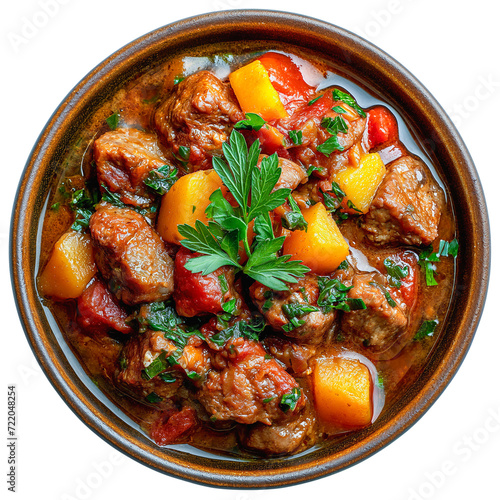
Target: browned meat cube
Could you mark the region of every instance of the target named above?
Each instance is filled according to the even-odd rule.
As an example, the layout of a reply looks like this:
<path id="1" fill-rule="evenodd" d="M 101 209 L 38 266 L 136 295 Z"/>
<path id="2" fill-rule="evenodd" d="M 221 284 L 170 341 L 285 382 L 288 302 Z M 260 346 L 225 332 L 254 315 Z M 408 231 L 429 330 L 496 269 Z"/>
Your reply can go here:
<path id="1" fill-rule="evenodd" d="M 91 217 L 89 226 L 94 246 L 94 256 L 98 267 L 104 279 L 108 281 L 108 285 L 118 298 L 127 304 L 132 305 L 147 302 L 156 302 L 168 299 L 173 291 L 173 262 L 167 251 L 161 238 L 147 222 L 145 218 L 134 210 L 126 208 L 118 208 L 104 203 Z"/>
<path id="2" fill-rule="evenodd" d="M 316 276 L 307 275 L 295 284 L 290 284 L 289 289 L 285 291 L 273 291 L 256 281 L 250 288 L 250 295 L 253 301 L 268 323 L 274 330 L 279 331 L 290 337 L 309 342 L 320 342 L 325 333 L 331 328 L 336 316 L 336 310 L 324 312 L 317 305 L 319 290 Z"/>
<path id="3" fill-rule="evenodd" d="M 273 190 L 284 188 L 293 190 L 300 184 L 306 181 L 308 177 L 306 169 L 303 166 L 285 158 L 279 157 L 278 160 L 278 164 L 281 169 L 280 177 Z M 260 155 L 259 160 L 259 167 L 262 160 L 267 155 Z"/>
<path id="4" fill-rule="evenodd" d="M 259 423 L 253 425 L 246 429 L 242 429 L 240 436 L 240 440 L 245 447 L 262 453 L 267 456 L 289 454 L 297 450 L 312 432 L 314 423 L 314 419 L 310 412 L 303 411 L 292 419 L 280 424 L 266 425 Z"/>
<path id="5" fill-rule="evenodd" d="M 163 355 L 167 357 L 176 350 L 174 343 L 164 337 L 164 332 L 156 332 L 149 330 L 144 333 L 133 337 L 127 342 L 123 349 L 120 361 L 121 369 L 117 376 L 117 382 L 125 391 L 133 393 L 141 398 L 145 398 L 153 392 L 165 400 L 173 396 L 180 385 L 182 381 L 181 377 L 177 378 L 173 374 L 167 382 L 156 376 L 149 378 L 144 374 L 144 370 L 151 366 L 159 356 Z"/>
<path id="6" fill-rule="evenodd" d="M 369 240 L 378 245 L 404 244 L 415 245 L 428 245 L 438 236 L 438 227 L 444 202 L 444 196 L 442 191 L 431 176 L 423 162 L 410 156 L 404 156 L 389 164 L 386 175 L 376 194 L 369 211 L 364 218 L 362 226 Z"/>
<path id="7" fill-rule="evenodd" d="M 177 85 L 169 97 L 159 106 L 154 118 L 154 123 L 162 141 L 165 145 L 172 148 L 175 155 L 182 161 L 187 161 L 193 170 L 207 169 L 211 167 L 211 159 L 213 155 L 221 155 L 222 144 L 226 142 L 235 122 L 245 118 L 229 85 L 220 81 L 215 75 L 205 70 L 189 76 Z M 190 149 L 180 151 L 181 147 Z"/>
<path id="8" fill-rule="evenodd" d="M 116 193 L 125 204 L 136 205 L 149 205 L 154 198 L 144 182 L 151 170 L 159 168 L 167 163 L 157 143 L 154 135 L 131 128 L 120 128 L 103 134 L 94 142 L 94 155 L 99 185 L 104 184 L 111 192 Z"/>
<path id="9" fill-rule="evenodd" d="M 269 425 L 273 422 L 280 421 L 299 412 L 305 403 L 305 395 L 301 393 L 299 386 L 295 379 L 285 371 L 275 359 L 269 356 L 259 342 L 253 341 L 238 337 L 228 342 L 223 351 L 216 353 L 212 361 L 212 367 L 197 394 L 197 398 L 211 416 L 219 420 L 234 420 L 239 423 L 248 424 L 259 422 Z"/>
<path id="10" fill-rule="evenodd" d="M 345 312 L 342 317 L 341 326 L 343 331 L 347 334 L 357 343 L 373 353 L 381 353 L 390 348 L 397 341 L 398 336 L 404 332 L 407 324 L 407 305 L 401 300 L 396 289 L 389 289 L 385 276 L 376 272 L 356 275 L 353 280 L 353 287 L 348 293 L 348 297 L 362 299 L 366 305 L 366 309 Z"/>

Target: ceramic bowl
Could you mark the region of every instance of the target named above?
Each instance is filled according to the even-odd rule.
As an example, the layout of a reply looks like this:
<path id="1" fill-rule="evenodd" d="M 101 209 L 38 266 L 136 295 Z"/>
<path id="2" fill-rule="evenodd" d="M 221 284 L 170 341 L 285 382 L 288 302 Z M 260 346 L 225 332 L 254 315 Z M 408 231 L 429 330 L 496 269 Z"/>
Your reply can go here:
<path id="1" fill-rule="evenodd" d="M 64 400 L 80 419 L 107 442 L 138 461 L 161 472 L 204 484 L 223 487 L 269 487 L 289 485 L 314 479 L 339 471 L 368 457 L 398 437 L 415 423 L 437 399 L 455 374 L 468 350 L 478 324 L 485 299 L 489 270 L 489 230 L 486 207 L 479 179 L 472 160 L 455 128 L 440 106 L 421 83 L 394 59 L 373 45 L 349 32 L 316 19 L 281 12 L 236 10 L 194 17 L 163 27 L 136 40 L 112 55 L 85 77 L 66 97 L 50 119 L 33 148 L 20 182 L 12 218 L 11 257 L 12 280 L 20 317 L 33 351 L 48 378 Z M 57 325 L 48 315 L 37 294 L 35 279 L 37 274 L 41 219 L 57 164 L 78 131 L 78 126 L 127 80 L 164 60 L 171 53 L 208 44 L 246 41 L 284 42 L 335 61 L 336 66 L 398 109 L 416 137 L 424 138 L 422 144 L 435 163 L 440 177 L 445 180 L 455 213 L 460 244 L 456 283 L 444 328 L 419 377 L 389 409 L 371 426 L 348 436 L 339 443 L 318 446 L 293 457 L 252 460 L 214 456 L 185 446 L 159 448 L 127 417 L 105 397 L 90 380 L 67 345 Z"/>

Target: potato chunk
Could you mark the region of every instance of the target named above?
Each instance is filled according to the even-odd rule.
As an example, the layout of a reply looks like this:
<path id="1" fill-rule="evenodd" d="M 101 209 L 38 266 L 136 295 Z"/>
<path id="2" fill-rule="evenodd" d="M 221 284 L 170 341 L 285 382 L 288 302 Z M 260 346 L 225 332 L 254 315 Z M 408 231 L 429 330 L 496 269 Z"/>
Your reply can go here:
<path id="1" fill-rule="evenodd" d="M 283 118 L 286 118 L 288 115 L 280 98 L 278 93 L 272 84 L 267 71 L 263 64 L 258 59 L 240 68 L 229 75 L 229 79 L 234 92 L 242 109 L 246 113 L 250 112 L 258 114 L 266 121 Z"/>
<path id="2" fill-rule="evenodd" d="M 59 299 L 78 298 L 97 271 L 97 268 L 94 260 L 91 241 L 89 236 L 75 231 L 69 231 L 61 236 L 55 244 L 51 255 L 38 280 L 38 286 L 41 294 Z"/>
<path id="3" fill-rule="evenodd" d="M 370 424 L 373 416 L 372 393 L 372 381 L 370 371 L 360 360 L 341 357 L 320 358 L 316 363 L 313 372 L 313 383 L 316 409 L 320 419 L 326 423 L 344 427 L 362 427 Z"/>
<path id="4" fill-rule="evenodd" d="M 180 224 L 186 224 L 194 226 L 196 219 L 205 223 L 207 220 L 205 213 L 206 208 L 210 202 L 209 198 L 214 191 L 223 187 L 222 181 L 215 170 L 200 170 L 196 172 L 188 174 L 178 179 L 167 193 L 163 196 L 157 222 L 157 230 L 164 240 L 170 243 L 179 244 L 182 237 L 176 227 Z"/>
<path id="5" fill-rule="evenodd" d="M 308 224 L 307 232 L 302 230 L 298 230 L 292 231 L 285 241 L 283 249 L 283 254 L 290 254 L 294 260 L 300 260 L 316 274 L 328 274 L 335 270 L 339 265 L 347 256 L 349 252 L 349 248 L 337 225 L 322 203 L 318 203 L 302 211 L 304 217 Z"/>
<path id="6" fill-rule="evenodd" d="M 347 167 L 334 175 L 334 179 L 339 185 L 346 195 L 347 200 L 351 201 L 357 209 L 363 213 L 367 213 L 377 190 L 385 176 L 386 170 L 385 166 L 378 153 L 372 153 L 361 156 L 359 166 L 353 167 Z"/>

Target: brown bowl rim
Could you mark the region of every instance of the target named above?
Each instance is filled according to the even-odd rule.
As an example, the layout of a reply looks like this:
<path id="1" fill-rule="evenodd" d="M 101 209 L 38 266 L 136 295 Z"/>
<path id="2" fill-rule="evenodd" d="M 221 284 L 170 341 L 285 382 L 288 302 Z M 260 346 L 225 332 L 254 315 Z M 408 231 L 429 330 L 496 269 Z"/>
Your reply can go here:
<path id="1" fill-rule="evenodd" d="M 431 406 L 450 382 L 461 364 L 470 346 L 483 310 L 489 278 L 490 236 L 486 204 L 479 178 L 470 154 L 450 119 L 428 90 L 410 73 L 390 56 L 369 42 L 342 28 L 311 17 L 280 11 L 243 9 L 217 12 L 192 17 L 164 26 L 137 39 L 113 54 L 91 71 L 65 98 L 49 120 L 36 142 L 21 177 L 12 213 L 10 259 L 12 284 L 19 316 L 29 343 L 46 376 L 69 407 L 91 430 L 117 449 L 152 469 L 183 479 L 210 486 L 240 488 L 263 488 L 287 486 L 323 477 L 358 463 L 383 448 L 411 427 Z M 456 200 L 458 233 L 462 246 L 457 265 L 460 273 L 448 316 L 450 322 L 440 339 L 419 379 L 399 402 L 385 421 L 339 452 L 331 454 L 326 447 L 292 459 L 268 459 L 260 461 L 239 461 L 213 460 L 168 449 L 161 450 L 141 434 L 123 422 L 79 379 L 47 324 L 36 291 L 35 281 L 37 221 L 48 187 L 48 180 L 44 174 L 50 166 L 48 162 L 69 129 L 72 118 L 82 111 L 90 96 L 106 88 L 135 61 L 143 61 L 162 48 L 197 46 L 214 40 L 262 39 L 265 35 L 271 40 L 284 41 L 313 51 L 327 45 L 346 64 L 362 67 L 369 73 L 364 75 L 380 92 L 383 85 L 390 85 L 397 98 L 417 113 L 423 128 L 432 131 L 431 141 L 438 156 L 447 168 L 448 182 L 453 185 L 452 199 Z"/>

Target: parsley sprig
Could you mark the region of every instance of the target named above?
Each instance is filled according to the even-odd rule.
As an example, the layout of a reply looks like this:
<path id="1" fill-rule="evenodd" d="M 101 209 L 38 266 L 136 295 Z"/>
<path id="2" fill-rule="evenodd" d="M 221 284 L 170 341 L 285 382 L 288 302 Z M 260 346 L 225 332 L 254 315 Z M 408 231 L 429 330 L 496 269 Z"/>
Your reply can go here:
<path id="1" fill-rule="evenodd" d="M 204 276 L 224 265 L 233 266 L 255 280 L 275 290 L 287 290 L 287 283 L 295 283 L 310 269 L 299 261 L 290 260 L 290 255 L 277 256 L 286 238 L 274 236 L 269 212 L 284 204 L 290 194 L 290 189 L 274 189 L 279 179 L 281 172 L 276 154 L 262 158 L 259 169 L 258 163 L 260 151 L 258 140 L 248 148 L 242 134 L 234 129 L 228 143 L 222 144 L 224 158 L 213 157 L 213 167 L 237 203 L 235 208 L 225 199 L 220 188 L 212 193 L 206 213 L 209 220 L 206 225 L 197 219 L 194 227 L 186 224 L 178 226 L 179 233 L 185 238 L 180 243 L 189 250 L 203 254 L 189 260 L 185 268 L 194 273 L 201 272 Z M 243 266 L 239 261 L 239 245 L 241 241 L 248 260 Z M 252 221 L 256 240 L 252 243 L 249 239 L 249 228 Z"/>

